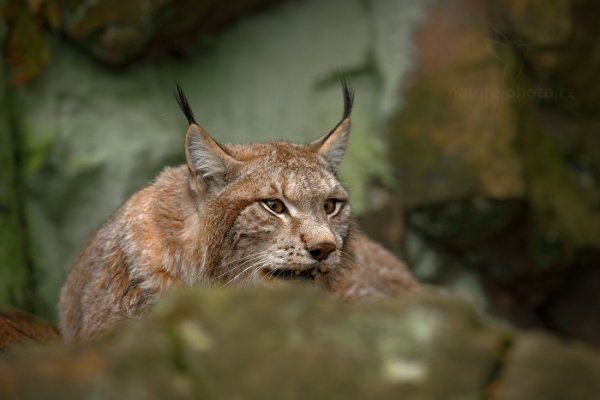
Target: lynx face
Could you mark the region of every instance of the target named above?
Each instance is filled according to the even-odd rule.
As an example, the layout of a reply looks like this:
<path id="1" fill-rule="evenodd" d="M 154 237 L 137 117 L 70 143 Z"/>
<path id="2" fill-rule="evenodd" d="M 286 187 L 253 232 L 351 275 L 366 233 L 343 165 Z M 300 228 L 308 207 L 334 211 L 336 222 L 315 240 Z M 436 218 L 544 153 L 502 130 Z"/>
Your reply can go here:
<path id="1" fill-rule="evenodd" d="M 232 228 L 234 234 L 231 251 L 221 264 L 224 274 L 231 283 L 255 281 L 271 283 L 280 280 L 314 280 L 338 267 L 343 257 L 342 249 L 348 233 L 350 220 L 350 206 L 348 202 L 348 194 L 320 157 L 305 146 L 298 146 L 282 143 L 276 143 L 253 148 L 253 153 L 261 155 L 245 167 L 245 177 L 258 183 L 254 193 L 255 200 L 238 213 Z"/>
<path id="2" fill-rule="evenodd" d="M 219 144 L 202 128 L 196 124 L 191 110 L 183 93 L 179 90 L 178 101 L 190 124 L 186 136 L 186 156 L 193 190 L 201 203 L 198 207 L 210 225 L 205 227 L 211 236 L 209 242 L 219 244 L 219 248 L 207 249 L 213 254 L 221 255 L 210 264 L 210 277 L 226 284 L 259 282 L 266 283 L 284 280 L 315 280 L 323 282 L 326 275 L 343 264 L 346 255 L 343 249 L 348 236 L 350 223 L 350 209 L 347 192 L 334 175 L 342 160 L 348 142 L 353 96 L 344 81 L 344 113 L 342 119 L 330 133 L 306 145 L 281 142 L 224 146 Z"/>

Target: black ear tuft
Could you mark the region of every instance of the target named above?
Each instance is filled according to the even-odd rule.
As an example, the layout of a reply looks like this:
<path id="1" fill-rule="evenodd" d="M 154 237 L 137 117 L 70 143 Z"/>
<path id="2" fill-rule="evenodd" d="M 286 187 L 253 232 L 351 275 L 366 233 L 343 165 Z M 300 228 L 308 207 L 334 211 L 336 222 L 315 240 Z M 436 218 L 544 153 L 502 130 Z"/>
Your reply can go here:
<path id="1" fill-rule="evenodd" d="M 342 78 L 341 81 L 343 93 L 344 109 L 342 118 L 334 128 L 326 135 L 309 143 L 308 147 L 322 157 L 327 163 L 331 172 L 335 173 L 342 161 L 348 142 L 351 126 L 350 115 L 352 110 L 354 99 L 354 94 L 345 78 Z"/>
<path id="2" fill-rule="evenodd" d="M 342 119 L 338 123 L 329 133 L 324 139 L 324 142 L 330 134 L 331 135 L 335 131 L 336 131 L 343 121 L 350 117 L 352 111 L 354 100 L 354 93 L 353 89 L 349 86 L 348 82 L 345 77 L 341 77 L 341 81 L 343 93 L 344 109 Z"/>
<path id="3" fill-rule="evenodd" d="M 176 87 L 177 91 L 174 95 L 177 102 L 180 108 L 185 115 L 189 124 L 196 124 L 192 109 L 191 108 L 181 86 L 176 82 Z"/>
<path id="4" fill-rule="evenodd" d="M 342 85 L 344 102 L 344 110 L 342 120 L 350 116 L 353 107 L 354 99 L 354 92 L 348 83 L 345 77 L 342 77 L 341 81 Z"/>

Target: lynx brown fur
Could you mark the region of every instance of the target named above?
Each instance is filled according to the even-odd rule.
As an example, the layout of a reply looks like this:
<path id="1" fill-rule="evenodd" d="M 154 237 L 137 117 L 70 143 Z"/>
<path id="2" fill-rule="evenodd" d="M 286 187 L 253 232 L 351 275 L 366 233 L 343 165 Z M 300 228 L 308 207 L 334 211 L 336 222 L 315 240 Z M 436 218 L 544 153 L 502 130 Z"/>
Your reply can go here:
<path id="1" fill-rule="evenodd" d="M 351 298 L 397 294 L 416 286 L 416 282 L 403 264 L 388 252 L 361 233 L 352 219 L 348 194 L 336 177 L 349 137 L 353 94 L 343 82 L 344 110 L 342 119 L 331 132 L 308 144 L 273 142 L 261 144 L 221 145 L 197 124 L 183 92 L 178 86 L 177 99 L 189 122 L 185 143 L 187 165 L 165 169 L 151 185 L 134 194 L 87 242 L 62 288 L 59 307 L 61 329 L 65 340 L 88 338 L 103 332 L 119 320 L 143 314 L 162 292 L 169 288 L 196 285 L 259 285 L 286 281 L 303 280 L 343 297 Z"/>
<path id="2" fill-rule="evenodd" d="M 12 344 L 20 343 L 43 342 L 60 339 L 59 331 L 49 324 L 37 318 L 19 311 L 12 310 L 10 311 L 0 311 L 0 351 Z"/>

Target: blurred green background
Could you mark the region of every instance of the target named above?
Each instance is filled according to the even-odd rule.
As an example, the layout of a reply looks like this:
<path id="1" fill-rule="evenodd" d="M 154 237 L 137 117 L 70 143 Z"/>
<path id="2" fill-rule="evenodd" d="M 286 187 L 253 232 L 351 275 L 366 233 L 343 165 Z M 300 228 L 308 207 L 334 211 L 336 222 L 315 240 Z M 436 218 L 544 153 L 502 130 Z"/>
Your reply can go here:
<path id="1" fill-rule="evenodd" d="M 364 229 L 408 262 L 419 280 L 445 286 L 472 299 L 479 307 L 522 327 L 540 327 L 600 346 L 600 112 L 600 44 L 599 5 L 591 0 L 437 0 L 242 0 L 234 2 L 176 0 L 0 0 L 3 10 L 0 115 L 0 302 L 55 320 L 58 291 L 87 235 L 101 224 L 120 203 L 149 182 L 164 166 L 182 163 L 185 122 L 172 97 L 175 81 L 185 88 L 200 124 L 223 142 L 247 142 L 280 139 L 303 142 L 327 132 L 338 121 L 342 107 L 338 76 L 346 75 L 357 93 L 351 143 L 340 176 L 351 191 L 353 206 Z"/>

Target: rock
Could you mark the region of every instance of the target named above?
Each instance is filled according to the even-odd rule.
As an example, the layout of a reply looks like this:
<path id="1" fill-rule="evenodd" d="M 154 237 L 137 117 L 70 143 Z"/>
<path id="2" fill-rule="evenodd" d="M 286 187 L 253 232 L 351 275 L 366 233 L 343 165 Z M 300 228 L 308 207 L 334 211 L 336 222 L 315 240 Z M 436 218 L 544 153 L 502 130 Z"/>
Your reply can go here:
<path id="1" fill-rule="evenodd" d="M 275 0 L 248 0 L 225 3 L 212 0 L 179 2 L 172 0 L 147 1 L 143 0 L 131 0 L 126 3 L 112 0 L 102 0 L 91 3 L 79 0 L 65 2 L 61 1 L 49 0 L 41 3 L 47 8 L 53 7 L 53 13 L 48 16 L 49 20 L 68 37 L 103 63 L 113 66 L 121 66 L 134 60 L 152 55 L 187 52 L 191 40 L 214 31 L 238 17 L 275 2 Z"/>
<path id="2" fill-rule="evenodd" d="M 478 316 L 468 304 L 442 293 L 425 293 L 413 298 L 361 303 L 346 303 L 308 291 L 297 291 L 201 289 L 177 293 L 161 302 L 147 321 L 127 324 L 96 342 L 86 344 L 15 349 L 0 360 L 0 396 L 10 398 L 16 395 L 34 398 L 43 393 L 45 398 L 86 397 L 94 395 L 103 398 L 177 398 L 212 397 L 225 398 L 391 398 L 400 395 L 405 399 L 478 398 L 486 386 L 488 376 L 498 362 L 508 331 Z"/>
<path id="3" fill-rule="evenodd" d="M 597 210 L 596 199 L 599 189 L 595 184 L 587 185 L 582 180 L 582 174 L 564 161 L 567 154 L 565 147 L 552 134 L 552 129 L 548 129 L 544 121 L 545 115 L 525 104 L 521 109 L 522 126 L 520 132 L 523 151 L 523 162 L 529 185 L 528 196 L 535 213 L 540 243 L 546 247 L 551 247 L 563 242 L 567 253 L 578 247 L 587 247 L 600 248 L 600 211 Z M 595 152 L 594 147 L 590 147 L 591 152 Z M 595 172 L 589 171 L 593 177 Z"/>
<path id="4" fill-rule="evenodd" d="M 506 357 L 504 367 L 495 392 L 493 398 L 499 400 L 560 400 L 564 399 L 591 400 L 596 399 L 600 389 L 600 356 L 597 352 L 579 344 L 567 344 L 545 334 L 537 332 L 530 332 L 519 335 Z"/>
<path id="5" fill-rule="evenodd" d="M 498 199 L 520 197 L 524 191 L 520 158 L 513 145 L 516 138 L 516 130 L 512 123 L 514 112 L 503 96 L 505 66 L 490 46 L 484 4 L 476 1 L 459 1 L 439 4 L 431 10 L 416 38 L 420 50 L 419 60 L 407 89 L 403 108 L 390 119 L 390 138 L 395 169 L 399 176 L 401 198 L 409 208 L 477 195 Z"/>
<path id="6" fill-rule="evenodd" d="M 428 281 L 453 286 L 464 276 L 471 276 L 488 298 L 489 310 L 504 316 L 521 326 L 541 326 L 597 344 L 593 328 L 598 324 L 578 312 L 575 303 L 586 304 L 594 288 L 579 291 L 580 282 L 589 279 L 591 265 L 597 265 L 600 245 L 599 183 L 600 137 L 596 133 L 600 125 L 593 106 L 600 98 L 600 92 L 591 78 L 599 72 L 597 39 L 600 29 L 591 16 L 598 12 L 598 3 L 560 1 L 546 7 L 536 0 L 522 2 L 507 0 L 486 5 L 468 1 L 439 5 L 431 9 L 417 38 L 421 55 L 402 106 L 390 119 L 391 143 L 399 184 L 396 192 L 405 206 L 408 263 Z"/>
<path id="7" fill-rule="evenodd" d="M 563 0 L 555 1 L 550 5 L 546 2 L 539 0 L 504 0 L 508 13 L 516 31 L 525 43 L 526 47 L 530 45 L 534 47 L 555 46 L 564 44 L 572 30 L 571 8 L 574 3 L 570 0 Z"/>
<path id="8" fill-rule="evenodd" d="M 43 26 L 45 8 L 40 5 L 44 2 L 27 2 L 11 0 L 0 3 L 3 21 L 0 25 L 6 24 L 6 37 L 3 41 L 3 49 L 2 60 L 9 66 L 8 81 L 13 85 L 19 85 L 29 82 L 41 72 L 48 62 L 48 51 Z"/>
<path id="9" fill-rule="evenodd" d="M 598 294 L 600 290 L 600 271 L 597 267 L 596 260 L 599 254 L 591 254 L 586 262 L 582 262 L 576 265 L 571 272 L 569 278 L 573 282 L 564 286 L 559 295 L 553 296 L 545 307 L 548 318 L 548 328 L 557 331 L 567 337 L 574 337 L 600 347 L 600 315 L 596 312 L 600 307 L 600 298 Z M 585 307 L 580 306 L 585 303 Z"/>
<path id="10" fill-rule="evenodd" d="M 523 60 L 513 68 L 522 69 L 524 63 L 530 64 L 533 71 L 529 76 L 514 74 L 514 85 L 521 87 L 523 91 L 535 94 L 519 98 L 515 105 L 519 119 L 519 145 L 521 149 L 525 177 L 528 183 L 528 198 L 534 210 L 539 234 L 537 241 L 550 247 L 562 242 L 566 253 L 589 247 L 598 249 L 600 245 L 600 212 L 596 209 L 600 198 L 600 164 L 597 160 L 600 153 L 600 139 L 596 132 L 600 124 L 600 120 L 593 111 L 600 98 L 600 90 L 588 78 L 600 72 L 600 61 L 593 54 L 597 54 L 597 39 L 600 29 L 590 16 L 600 9 L 596 2 L 586 1 L 574 3 L 560 1 L 542 12 L 557 16 L 566 5 L 570 6 L 568 15 L 570 30 L 566 39 L 562 40 L 560 46 L 534 46 L 520 55 Z M 519 25 L 518 16 L 513 16 L 515 25 Z"/>
<path id="11" fill-rule="evenodd" d="M 10 304 L 22 308 L 31 308 L 32 304 L 31 277 L 29 273 L 27 262 L 26 232 L 23 228 L 22 185 L 18 159 L 19 143 L 14 130 L 7 86 L 8 72 L 4 63 L 0 63 L 0 206 L 0 304 Z M 0 23 L 0 42 L 4 43 L 6 32 L 5 26 Z M 0 48 L 0 57 L 4 57 L 4 48 Z M 0 0 L 0 9 L 4 7 L 4 2 Z"/>
<path id="12" fill-rule="evenodd" d="M 13 348 L 0 359 L 0 396 L 32 398 L 190 398 L 296 398 L 449 399 L 482 398 L 505 399 L 591 399 L 597 392 L 600 355 L 582 345 L 566 344 L 546 335 L 511 330 L 475 312 L 470 305 L 446 293 L 426 290 L 410 297 L 366 302 L 344 302 L 299 288 L 295 290 L 247 290 L 199 289 L 176 292 L 159 302 L 147 320 L 127 322 L 97 341 L 76 345 L 53 345 Z"/>

